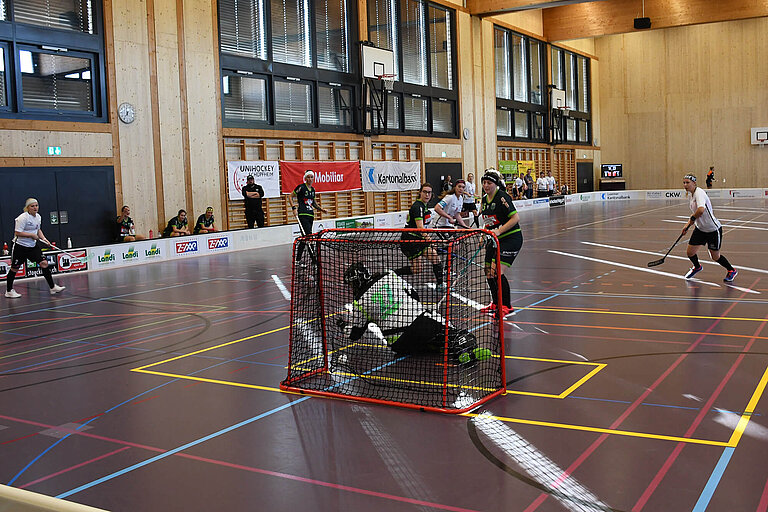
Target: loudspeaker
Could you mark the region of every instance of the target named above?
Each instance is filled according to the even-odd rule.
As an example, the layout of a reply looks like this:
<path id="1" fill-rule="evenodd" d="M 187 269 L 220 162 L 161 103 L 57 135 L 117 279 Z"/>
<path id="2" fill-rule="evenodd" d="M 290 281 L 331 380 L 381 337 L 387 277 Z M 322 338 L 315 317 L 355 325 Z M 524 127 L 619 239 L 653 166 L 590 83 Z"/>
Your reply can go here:
<path id="1" fill-rule="evenodd" d="M 651 21 L 649 17 L 643 17 L 641 18 L 635 18 L 634 21 L 634 28 L 637 29 L 647 29 L 651 28 Z"/>

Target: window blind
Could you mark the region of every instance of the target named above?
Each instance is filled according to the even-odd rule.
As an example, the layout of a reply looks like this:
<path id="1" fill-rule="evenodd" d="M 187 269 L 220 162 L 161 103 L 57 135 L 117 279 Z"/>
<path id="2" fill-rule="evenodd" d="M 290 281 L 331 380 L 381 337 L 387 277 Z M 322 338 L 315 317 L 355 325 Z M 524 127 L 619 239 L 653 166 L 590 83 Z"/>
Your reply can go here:
<path id="1" fill-rule="evenodd" d="M 245 56 L 263 60 L 267 59 L 266 29 L 264 0 L 219 0 L 219 18 L 220 48 L 223 53 Z"/>
<path id="2" fill-rule="evenodd" d="M 224 76 L 225 84 L 223 98 L 224 118 L 228 120 L 247 121 L 267 121 L 267 109 L 266 80 L 262 78 L 256 78 L 233 75 Z"/>
<path id="3" fill-rule="evenodd" d="M 271 0 L 272 36 L 273 61 L 278 62 L 308 67 L 312 66 L 312 57 L 310 51 L 310 24 L 308 0 Z"/>
<path id="4" fill-rule="evenodd" d="M 71 0 L 67 2 L 46 0 L 13 0 L 13 15 L 16 22 L 64 30 L 76 31 L 93 34 L 93 9 L 91 0 Z"/>
<path id="5" fill-rule="evenodd" d="M 317 68 L 326 69 L 345 73 L 350 71 L 349 52 L 349 37 L 348 28 L 349 24 L 347 0 L 315 0 L 315 13 Z"/>
<path id="6" fill-rule="evenodd" d="M 415 0 L 401 0 L 401 19 L 400 26 L 403 67 L 403 80 L 408 83 L 420 85 L 427 85 L 426 50 L 426 39 L 425 14 L 422 2 Z"/>

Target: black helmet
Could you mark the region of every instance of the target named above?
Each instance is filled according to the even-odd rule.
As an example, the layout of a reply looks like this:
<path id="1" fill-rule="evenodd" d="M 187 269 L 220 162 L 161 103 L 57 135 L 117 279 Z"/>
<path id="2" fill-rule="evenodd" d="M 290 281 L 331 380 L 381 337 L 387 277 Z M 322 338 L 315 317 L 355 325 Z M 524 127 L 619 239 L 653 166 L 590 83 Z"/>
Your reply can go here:
<path id="1" fill-rule="evenodd" d="M 348 267 L 345 272 L 343 277 L 344 283 L 352 287 L 355 292 L 364 289 L 369 282 L 371 281 L 372 277 L 370 270 L 361 262 L 356 262 Z"/>

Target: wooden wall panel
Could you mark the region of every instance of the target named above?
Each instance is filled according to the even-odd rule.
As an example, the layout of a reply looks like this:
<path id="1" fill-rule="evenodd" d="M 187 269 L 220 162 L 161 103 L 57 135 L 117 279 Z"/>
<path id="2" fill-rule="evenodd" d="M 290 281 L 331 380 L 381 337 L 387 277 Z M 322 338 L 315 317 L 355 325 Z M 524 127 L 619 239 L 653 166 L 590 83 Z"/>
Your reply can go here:
<path id="1" fill-rule="evenodd" d="M 112 137 L 110 133 L 51 132 L 45 131 L 19 130 L 0 130 L 0 157 L 28 158 L 33 157 L 47 157 L 47 146 L 58 146 L 62 148 L 62 156 L 68 158 L 112 158 Z"/>
<path id="2" fill-rule="evenodd" d="M 768 184 L 768 150 L 749 144 L 749 128 L 768 124 L 768 93 L 765 88 L 765 78 L 768 74 L 768 17 L 596 38 L 595 47 L 600 63 L 598 83 L 601 155 L 596 155 L 596 161 L 624 163 L 628 189 L 679 187 L 682 174 L 688 171 L 703 176 L 710 165 L 715 166 L 720 187 L 756 187 Z"/>
<path id="3" fill-rule="evenodd" d="M 218 84 L 220 83 L 219 72 L 214 55 L 218 50 L 218 39 L 214 34 L 212 20 L 216 3 L 191 0 L 184 0 L 185 51 L 187 95 L 187 108 L 189 124 L 189 143 L 192 186 L 195 208 L 202 213 L 201 207 L 213 206 L 216 212 L 221 212 L 220 216 L 224 217 L 221 188 L 227 185 L 222 179 L 220 158 L 221 146 L 219 120 L 218 115 L 221 105 L 216 101 Z"/>
<path id="4" fill-rule="evenodd" d="M 185 164 L 183 149 L 182 118 L 180 94 L 179 60 L 177 38 L 177 17 L 181 14 L 177 12 L 175 0 L 154 0 L 154 20 L 157 63 L 157 78 L 158 86 L 156 90 L 159 121 L 162 166 L 163 202 L 164 211 L 162 217 L 166 221 L 177 214 L 179 209 L 186 209 L 189 217 L 193 217 L 194 212 L 186 194 Z"/>
<path id="5" fill-rule="evenodd" d="M 546 9 L 542 13 L 545 37 L 550 41 L 557 41 L 614 34 L 638 32 L 633 27 L 634 18 L 643 16 L 642 3 L 637 0 L 604 0 L 594 2 L 582 3 Z M 657 29 L 752 18 L 768 16 L 768 5 L 765 1 L 743 0 L 681 0 L 673 2 L 666 0 L 644 0 L 645 16 L 651 19 L 653 30 Z"/>
<path id="6" fill-rule="evenodd" d="M 128 102 L 134 105 L 136 112 L 136 119 L 130 126 L 119 122 L 118 131 L 123 198 L 123 202 L 132 207 L 131 215 L 135 222 L 139 232 L 146 233 L 151 229 L 157 231 L 158 215 L 155 198 L 154 149 L 151 97 L 149 83 L 150 67 L 149 63 L 146 6 L 145 0 L 112 0 L 113 9 L 115 49 L 114 54 L 117 103 Z"/>
<path id="7" fill-rule="evenodd" d="M 517 28 L 540 39 L 544 38 L 544 29 L 541 9 L 529 10 L 513 13 L 496 15 L 489 19 L 489 21 L 500 21 L 503 25 Z"/>

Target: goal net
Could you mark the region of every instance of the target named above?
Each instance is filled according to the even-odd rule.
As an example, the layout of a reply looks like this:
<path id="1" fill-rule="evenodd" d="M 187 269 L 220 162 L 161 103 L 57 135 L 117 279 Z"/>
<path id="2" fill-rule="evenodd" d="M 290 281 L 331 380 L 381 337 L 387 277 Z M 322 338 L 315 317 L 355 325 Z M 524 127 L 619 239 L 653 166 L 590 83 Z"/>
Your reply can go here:
<path id="1" fill-rule="evenodd" d="M 498 262 L 498 246 L 494 235 L 484 230 L 332 229 L 298 239 L 294 246 L 294 255 L 300 244 L 307 244 L 301 261 L 293 265 L 288 373 L 280 388 L 306 393 L 446 412 L 467 411 L 503 392 L 505 387 L 503 337 L 499 312 L 490 315 L 482 310 L 491 300 L 489 281 L 485 276 L 484 261 L 489 250 Z M 499 278 L 490 282 L 499 289 Z"/>

